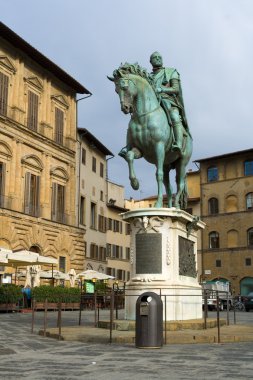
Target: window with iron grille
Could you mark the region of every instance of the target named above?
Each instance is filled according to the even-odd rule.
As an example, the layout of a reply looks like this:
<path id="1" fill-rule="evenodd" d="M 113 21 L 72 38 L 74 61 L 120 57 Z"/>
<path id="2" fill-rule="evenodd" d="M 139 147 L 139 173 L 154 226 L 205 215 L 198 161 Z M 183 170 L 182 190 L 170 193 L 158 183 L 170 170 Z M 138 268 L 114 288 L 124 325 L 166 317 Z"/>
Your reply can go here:
<path id="1" fill-rule="evenodd" d="M 38 125 L 38 113 L 39 97 L 38 95 L 31 91 L 28 91 L 28 108 L 27 127 L 30 129 L 34 131 L 37 131 Z"/>
<path id="2" fill-rule="evenodd" d="M 64 273 L 66 272 L 66 257 L 60 256 L 59 257 L 59 271 L 60 271 Z"/>
<path id="3" fill-rule="evenodd" d="M 52 220 L 55 221 L 62 223 L 66 223 L 65 212 L 65 186 L 62 185 L 57 183 L 53 183 L 52 186 Z"/>
<path id="4" fill-rule="evenodd" d="M 7 114 L 8 95 L 8 91 L 9 79 L 6 75 L 0 72 L 0 114 L 6 116 Z"/>
<path id="5" fill-rule="evenodd" d="M 40 177 L 33 174 L 29 172 L 28 171 L 25 175 L 25 182 L 24 203 L 24 213 L 27 214 L 34 216 L 39 216 L 40 206 Z"/>
<path id="6" fill-rule="evenodd" d="M 61 145 L 63 145 L 64 123 L 64 112 L 58 108 L 56 106 L 55 108 L 55 142 Z"/>

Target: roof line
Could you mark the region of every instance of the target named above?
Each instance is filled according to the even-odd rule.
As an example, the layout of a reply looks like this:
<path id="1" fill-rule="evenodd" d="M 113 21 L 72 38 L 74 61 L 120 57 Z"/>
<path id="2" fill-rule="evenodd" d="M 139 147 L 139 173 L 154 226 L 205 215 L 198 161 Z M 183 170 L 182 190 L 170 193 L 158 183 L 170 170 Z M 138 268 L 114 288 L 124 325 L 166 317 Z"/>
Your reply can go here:
<path id="1" fill-rule="evenodd" d="M 20 49 L 40 65 L 55 75 L 59 79 L 65 83 L 73 89 L 78 93 L 83 94 L 90 94 L 92 93 L 88 90 L 66 72 L 32 46 L 17 34 L 14 32 L 4 24 L 0 21 L 0 36 L 16 47 Z"/>

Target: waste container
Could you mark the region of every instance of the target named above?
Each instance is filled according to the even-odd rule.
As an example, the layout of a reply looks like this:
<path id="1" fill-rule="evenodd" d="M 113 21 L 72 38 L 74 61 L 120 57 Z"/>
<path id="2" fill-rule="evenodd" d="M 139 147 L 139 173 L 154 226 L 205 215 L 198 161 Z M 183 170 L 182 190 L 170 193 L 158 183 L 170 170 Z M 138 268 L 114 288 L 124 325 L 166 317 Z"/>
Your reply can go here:
<path id="1" fill-rule="evenodd" d="M 163 343 L 163 304 L 160 296 L 153 292 L 146 292 L 139 296 L 136 302 L 136 347 L 141 348 L 158 348 L 162 347 Z"/>

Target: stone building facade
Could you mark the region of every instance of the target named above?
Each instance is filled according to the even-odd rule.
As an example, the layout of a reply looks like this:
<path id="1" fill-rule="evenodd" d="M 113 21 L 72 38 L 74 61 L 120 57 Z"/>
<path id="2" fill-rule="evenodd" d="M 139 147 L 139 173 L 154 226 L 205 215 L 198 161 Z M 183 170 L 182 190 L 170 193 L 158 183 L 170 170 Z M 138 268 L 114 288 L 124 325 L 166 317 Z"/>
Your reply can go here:
<path id="1" fill-rule="evenodd" d="M 0 246 L 14 250 L 28 249 L 36 251 L 43 255 L 59 259 L 59 269 L 67 271 L 71 268 L 78 270 L 83 270 L 85 253 L 84 240 L 85 229 L 80 229 L 77 222 L 76 181 L 76 93 L 89 94 L 88 90 L 3 24 L 0 23 L 1 36 L 0 41 Z"/>
<path id="2" fill-rule="evenodd" d="M 112 152 L 105 147 L 91 132 L 86 129 L 78 129 L 79 150 L 78 157 L 79 157 L 80 173 L 77 177 L 77 186 L 79 189 L 79 227 L 84 228 L 86 232 L 85 237 L 86 252 L 85 263 L 85 269 L 91 269 L 114 276 L 120 285 L 129 279 L 130 263 L 128 223 L 122 221 L 121 213 L 125 211 L 124 204 L 124 187 L 113 183 L 108 180 L 107 168 L 108 160 L 114 157 Z"/>
<path id="3" fill-rule="evenodd" d="M 200 166 L 200 180 L 201 220 L 207 224 L 202 237 L 202 280 L 212 280 L 217 279 L 230 281 L 231 285 L 231 289 L 237 294 L 246 294 L 253 290 L 253 149 L 246 150 L 197 160 Z"/>

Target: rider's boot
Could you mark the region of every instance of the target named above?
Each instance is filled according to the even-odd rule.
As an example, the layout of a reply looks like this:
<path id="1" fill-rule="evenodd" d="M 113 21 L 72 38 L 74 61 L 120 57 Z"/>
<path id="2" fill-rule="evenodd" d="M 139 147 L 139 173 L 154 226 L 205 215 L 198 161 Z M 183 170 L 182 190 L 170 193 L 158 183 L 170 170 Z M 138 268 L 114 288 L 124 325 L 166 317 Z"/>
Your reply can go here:
<path id="1" fill-rule="evenodd" d="M 182 155 L 183 135 L 183 126 L 181 122 L 177 122 L 173 124 L 173 129 L 175 138 L 175 142 L 172 145 L 172 151 L 177 152 L 178 152 L 181 157 Z"/>

